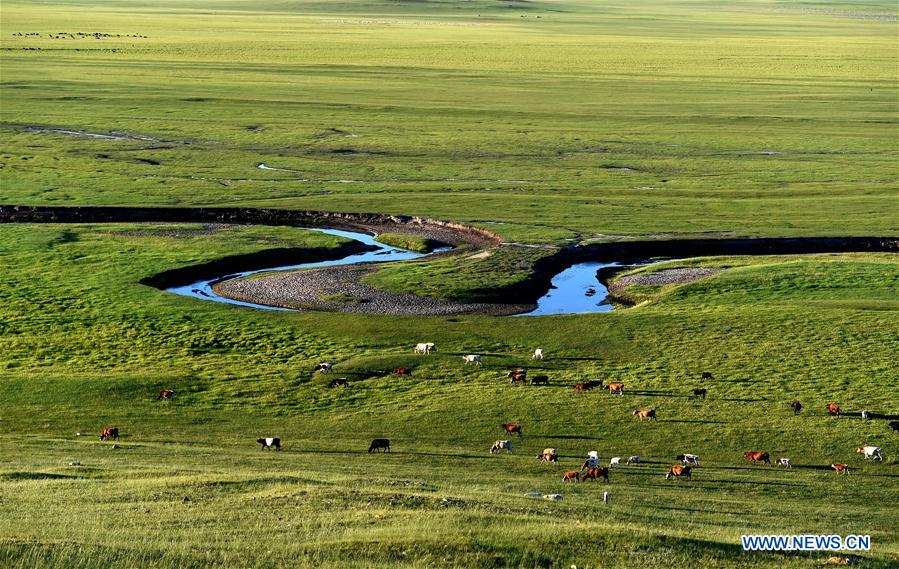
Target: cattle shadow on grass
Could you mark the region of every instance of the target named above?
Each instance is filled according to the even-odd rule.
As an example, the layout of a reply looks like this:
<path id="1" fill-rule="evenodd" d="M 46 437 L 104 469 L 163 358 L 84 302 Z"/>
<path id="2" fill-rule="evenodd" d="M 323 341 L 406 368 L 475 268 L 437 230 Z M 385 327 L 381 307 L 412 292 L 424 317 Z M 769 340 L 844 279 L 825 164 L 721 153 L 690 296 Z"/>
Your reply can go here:
<path id="1" fill-rule="evenodd" d="M 675 419 L 660 419 L 659 422 L 672 423 L 681 423 L 704 424 L 728 424 L 728 421 L 718 420 L 709 420 L 705 419 L 699 420 Z"/>

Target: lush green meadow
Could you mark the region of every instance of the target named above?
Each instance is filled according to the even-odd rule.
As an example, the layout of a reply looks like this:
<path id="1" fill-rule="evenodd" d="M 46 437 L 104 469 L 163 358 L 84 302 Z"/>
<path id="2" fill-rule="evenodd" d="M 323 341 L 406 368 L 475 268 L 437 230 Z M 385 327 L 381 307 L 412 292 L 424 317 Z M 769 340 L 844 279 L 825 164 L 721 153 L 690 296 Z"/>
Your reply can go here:
<path id="1" fill-rule="evenodd" d="M 147 276 L 232 255 L 282 247 L 337 248 L 341 238 L 286 228 L 182 224 L 0 225 L 0 567 L 642 567 L 818 567 L 830 554 L 744 554 L 741 533 L 871 534 L 873 549 L 862 555 L 862 567 L 885 568 L 899 564 L 899 446 L 884 417 L 899 419 L 899 262 L 889 253 L 691 259 L 650 267 L 712 267 L 726 270 L 692 284 L 632 288 L 626 295 L 640 306 L 604 314 L 545 317 L 406 317 L 260 311 L 176 296 L 138 283 Z M 61 205 L 257 206 L 420 214 L 482 225 L 510 241 L 553 245 L 614 235 L 899 235 L 896 5 L 885 1 L 586 2 L 197 0 L 7 1 L 0 8 L 0 204 Z M 467 300 L 474 290 L 514 283 L 548 248 L 499 247 L 488 256 L 464 256 L 384 269 L 366 278 L 379 286 Z M 603 457 L 640 455 L 643 464 L 612 469 L 610 483 L 565 484 L 560 473 L 579 466 L 589 449 Z M 702 455 L 692 480 L 664 480 L 665 471 L 682 451 Z M 570 384 L 588 378 L 624 381 L 626 394 L 574 393 Z M 549 387 L 510 386 L 504 374 L 521 365 L 552 377 Z M 509 420 L 525 424 L 511 455 L 486 452 Z M 755 449 L 793 459 L 794 469 L 746 465 L 741 452 Z M 853 450 L 864 443 L 885 447 L 884 463 L 865 461 Z M 541 465 L 533 456 L 548 446 L 559 448 L 560 466 Z M 659 421 L 643 424 L 630 415 L 636 407 L 657 408 Z M 117 425 L 123 436 L 116 444 L 96 440 L 103 425 Z M 373 437 L 391 438 L 391 454 L 367 454 Z M 262 452 L 255 439 L 280 436 L 284 451 Z M 435 341 L 437 355 L 413 356 L 415 342 Z M 461 365 L 464 353 L 483 353 L 482 368 Z M 333 376 L 311 373 L 321 360 L 336 363 Z M 840 402 L 846 417 L 828 418 L 823 405 Z M 851 476 L 834 476 L 832 462 L 848 462 Z M 564 494 L 559 503 L 527 496 L 533 492 Z M 329 389 L 330 378 L 347 376 L 350 389 Z M 177 390 L 174 402 L 154 400 L 163 387 Z M 797 418 L 788 406 L 795 397 L 807 407 Z M 397 366 L 413 367 L 412 378 L 389 374 Z M 705 401 L 689 396 L 700 385 L 710 390 Z M 546 361 L 529 360 L 535 347 L 545 348 Z M 862 408 L 879 414 L 872 422 L 859 419 Z"/>
<path id="2" fill-rule="evenodd" d="M 896 5 L 886 1 L 813 3 L 768 1 L 626 2 L 447 2 L 378 0 L 370 3 L 285 1 L 21 2 L 10 0 L 2 4 L 2 202 L 42 204 L 268 205 L 336 210 L 423 214 L 470 222 L 507 222 L 490 227 L 514 240 L 543 241 L 583 238 L 596 234 L 722 231 L 768 235 L 897 234 L 897 188 Z M 150 137 L 156 140 L 104 140 L 27 130 L 29 126 Z M 52 39 L 63 31 L 139 37 Z M 259 170 L 259 163 L 289 171 Z"/>
<path id="3" fill-rule="evenodd" d="M 891 255 L 878 254 L 696 261 L 734 267 L 710 279 L 658 293 L 651 304 L 610 314 L 543 318 L 407 318 L 264 312 L 197 301 L 136 284 L 156 272 L 262 246 L 334 246 L 332 237 L 286 229 L 218 228 L 213 236 L 196 226 L 26 225 L 0 227 L 4 270 L 0 285 L 1 354 L 0 553 L 3 565 L 88 567 L 236 565 L 433 566 L 658 566 L 689 563 L 713 567 L 770 566 L 813 567 L 823 556 L 741 554 L 738 537 L 745 532 L 869 533 L 875 545 L 865 566 L 886 568 L 899 553 L 893 505 L 899 493 L 894 441 L 885 420 L 861 421 L 856 415 L 863 407 L 886 415 L 897 410 L 896 319 L 899 270 Z M 563 484 L 559 476 L 594 448 L 604 457 L 640 454 L 645 464 L 612 470 L 610 505 L 600 503 L 604 484 Z M 677 452 L 698 452 L 705 462 L 692 481 L 665 481 L 663 474 Z M 588 376 L 625 381 L 628 395 L 576 394 L 569 385 Z M 486 450 L 508 420 L 526 424 L 511 456 L 489 456 Z M 504 371 L 523 364 L 552 376 L 548 388 L 508 386 Z M 757 447 L 794 460 L 791 471 L 744 465 L 740 452 Z M 353 381 L 347 390 L 327 388 L 328 377 L 313 377 L 312 366 L 323 359 L 336 361 L 335 373 Z M 867 463 L 852 450 L 863 442 L 887 447 L 885 464 Z M 714 370 L 707 401 L 689 398 L 701 370 Z M 95 437 L 106 423 L 120 426 L 123 436 L 115 450 Z M 541 466 L 533 457 L 547 445 L 560 448 L 561 467 Z M 367 442 L 378 435 L 392 438 L 391 455 L 367 455 Z M 255 438 L 276 435 L 285 441 L 281 454 L 259 452 Z M 659 423 L 636 423 L 629 411 L 645 405 L 658 409 Z M 438 343 L 439 355 L 413 357 L 411 346 L 422 339 Z M 464 369 L 459 355 L 473 350 L 484 354 L 484 369 Z M 836 399 L 852 417 L 827 418 L 823 404 Z M 837 460 L 853 465 L 851 477 L 835 477 L 826 467 Z M 534 491 L 563 493 L 559 504 L 526 497 Z M 172 387 L 180 394 L 173 403 L 155 402 L 156 392 Z M 414 367 L 413 378 L 394 378 L 388 371 L 399 364 Z M 550 357 L 534 366 L 526 356 L 539 344 Z M 788 404 L 796 396 L 808 406 L 802 416 L 792 417 Z"/>

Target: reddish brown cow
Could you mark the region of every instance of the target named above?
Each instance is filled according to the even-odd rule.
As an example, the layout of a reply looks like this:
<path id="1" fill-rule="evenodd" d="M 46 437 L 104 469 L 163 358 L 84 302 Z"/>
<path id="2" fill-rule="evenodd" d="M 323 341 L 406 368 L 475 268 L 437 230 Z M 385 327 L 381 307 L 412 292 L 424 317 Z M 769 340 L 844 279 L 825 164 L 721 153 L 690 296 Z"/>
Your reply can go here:
<path id="1" fill-rule="evenodd" d="M 680 477 L 691 478 L 691 472 L 692 470 L 690 466 L 674 465 L 669 470 L 666 474 L 666 479 L 670 479 L 673 477 Z"/>
<path id="2" fill-rule="evenodd" d="M 580 473 L 577 471 L 569 471 L 563 474 L 563 481 L 568 482 L 572 481 L 579 482 L 580 480 Z"/>
<path id="3" fill-rule="evenodd" d="M 522 425 L 515 423 L 507 423 L 500 426 L 509 434 L 517 433 L 519 437 L 523 436 Z"/>
<path id="4" fill-rule="evenodd" d="M 116 427 L 104 427 L 100 436 L 100 440 L 103 441 L 107 440 L 110 438 L 117 440 L 119 437 L 119 429 Z"/>
<path id="5" fill-rule="evenodd" d="M 840 416 L 841 410 L 840 406 L 835 403 L 828 403 L 826 407 L 827 412 L 832 416 Z"/>
<path id="6" fill-rule="evenodd" d="M 835 464 L 830 465 L 835 471 L 837 475 L 843 474 L 848 475 L 849 473 L 849 466 L 846 464 L 839 463 Z"/>
<path id="7" fill-rule="evenodd" d="M 393 370 L 394 375 L 405 376 L 411 375 L 411 369 L 407 367 L 398 367 Z"/>
<path id="8" fill-rule="evenodd" d="M 174 390 L 165 389 L 160 392 L 157 397 L 157 400 L 170 400 L 174 398 L 175 394 Z"/>
<path id="9" fill-rule="evenodd" d="M 699 388 L 697 389 L 693 389 L 692 393 L 693 393 L 694 397 L 698 397 L 704 399 L 706 398 L 707 393 L 707 389 L 703 388 Z"/>
<path id="10" fill-rule="evenodd" d="M 656 415 L 656 411 L 653 409 L 643 408 L 645 409 L 633 410 L 632 415 L 639 417 L 641 421 L 645 419 L 655 420 L 657 419 Z"/>
<path id="11" fill-rule="evenodd" d="M 587 385 L 588 384 L 580 383 L 576 383 L 573 387 L 576 392 L 581 392 L 588 391 L 592 388 Z"/>
<path id="12" fill-rule="evenodd" d="M 525 383 L 526 381 L 527 370 L 520 369 L 508 372 L 507 376 L 512 384 L 519 383 Z"/>
<path id="13" fill-rule="evenodd" d="M 602 477 L 607 484 L 609 481 L 609 471 L 608 467 L 593 467 L 587 469 L 582 478 L 583 481 L 592 480 L 597 480 Z"/>
<path id="14" fill-rule="evenodd" d="M 794 415 L 799 415 L 802 409 L 802 405 L 798 400 L 794 400 L 791 404 L 791 407 L 794 413 Z"/>
<path id="15" fill-rule="evenodd" d="M 744 456 L 749 463 L 754 463 L 761 462 L 766 464 L 770 466 L 770 458 L 768 452 L 756 451 L 744 451 Z"/>
<path id="16" fill-rule="evenodd" d="M 618 393 L 623 396 L 624 384 L 622 383 L 610 383 L 607 387 L 610 393 Z"/>

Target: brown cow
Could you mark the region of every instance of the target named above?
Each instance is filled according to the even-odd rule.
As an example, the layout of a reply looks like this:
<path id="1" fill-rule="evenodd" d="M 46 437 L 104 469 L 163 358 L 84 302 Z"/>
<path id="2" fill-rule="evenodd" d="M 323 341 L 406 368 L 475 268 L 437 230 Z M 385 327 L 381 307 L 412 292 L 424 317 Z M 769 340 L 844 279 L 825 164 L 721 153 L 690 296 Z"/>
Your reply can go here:
<path id="1" fill-rule="evenodd" d="M 846 464 L 839 463 L 835 464 L 830 465 L 835 471 L 837 475 L 843 474 L 848 475 L 849 473 L 849 466 Z"/>
<path id="2" fill-rule="evenodd" d="M 508 372 L 507 376 L 512 384 L 519 383 L 526 383 L 527 369 L 519 369 Z"/>
<path id="3" fill-rule="evenodd" d="M 698 397 L 704 399 L 706 398 L 707 393 L 707 389 L 703 388 L 699 388 L 697 389 L 693 389 L 692 393 L 694 397 Z"/>
<path id="4" fill-rule="evenodd" d="M 508 423 L 506 424 L 502 424 L 501 426 L 508 434 L 517 433 L 519 437 L 523 436 L 522 425 L 515 423 Z"/>
<path id="5" fill-rule="evenodd" d="M 549 377 L 545 375 L 534 376 L 530 381 L 530 385 L 549 385 Z"/>
<path id="6" fill-rule="evenodd" d="M 542 462 L 549 462 L 558 463 L 557 453 L 555 448 L 545 448 L 542 453 L 537 455 L 537 458 Z"/>
<path id="7" fill-rule="evenodd" d="M 666 474 L 666 480 L 675 477 L 680 477 L 691 478 L 691 474 L 692 468 L 689 466 L 677 465 L 673 465 Z"/>
<path id="8" fill-rule="evenodd" d="M 348 379 L 344 377 L 345 378 L 337 378 L 328 383 L 330 388 L 341 387 L 347 388 L 349 385 Z"/>
<path id="9" fill-rule="evenodd" d="M 103 441 L 107 440 L 110 438 L 117 440 L 119 437 L 119 429 L 116 427 L 104 427 L 100 436 L 100 440 Z"/>
<path id="10" fill-rule="evenodd" d="M 744 451 L 744 456 L 749 463 L 754 463 L 761 462 L 766 464 L 770 466 L 770 458 L 768 452 L 756 451 Z"/>
<path id="11" fill-rule="evenodd" d="M 841 410 L 840 406 L 835 403 L 828 403 L 826 407 L 827 412 L 832 416 L 840 416 Z"/>
<path id="12" fill-rule="evenodd" d="M 609 481 L 609 471 L 608 467 L 600 466 L 602 467 L 596 467 L 588 468 L 582 477 L 582 481 L 593 480 L 598 480 L 601 476 L 607 484 Z"/>
<path id="13" fill-rule="evenodd" d="M 610 393 L 618 393 L 623 396 L 624 384 L 622 383 L 610 383 L 607 387 Z"/>
<path id="14" fill-rule="evenodd" d="M 393 374 L 400 376 L 407 376 L 411 375 L 411 369 L 407 367 L 398 367 L 393 370 Z"/>
<path id="15" fill-rule="evenodd" d="M 794 415 L 799 415 L 802 409 L 802 405 L 798 400 L 794 400 L 790 405 L 794 413 Z"/>
<path id="16" fill-rule="evenodd" d="M 641 421 L 645 419 L 655 420 L 657 419 L 656 415 L 656 411 L 653 409 L 643 408 L 645 409 L 633 410 L 632 415 L 639 417 Z"/>
<path id="17" fill-rule="evenodd" d="M 168 389 L 164 389 L 157 395 L 157 400 L 172 400 L 175 395 L 175 391 Z"/>
<path id="18" fill-rule="evenodd" d="M 580 480 L 580 473 L 577 471 L 568 471 L 563 474 L 563 481 L 568 482 L 572 481 L 579 482 Z"/>
<path id="19" fill-rule="evenodd" d="M 581 392 L 588 391 L 592 389 L 593 388 L 584 383 L 576 383 L 573 387 L 576 392 Z"/>
<path id="20" fill-rule="evenodd" d="M 373 439 L 368 450 L 369 454 L 379 449 L 383 449 L 383 452 L 390 452 L 390 441 L 387 439 L 376 438 L 378 439 Z"/>
<path id="21" fill-rule="evenodd" d="M 701 379 L 706 380 L 706 379 L 710 380 L 714 378 L 711 372 L 707 371 L 703 371 L 701 375 Z"/>

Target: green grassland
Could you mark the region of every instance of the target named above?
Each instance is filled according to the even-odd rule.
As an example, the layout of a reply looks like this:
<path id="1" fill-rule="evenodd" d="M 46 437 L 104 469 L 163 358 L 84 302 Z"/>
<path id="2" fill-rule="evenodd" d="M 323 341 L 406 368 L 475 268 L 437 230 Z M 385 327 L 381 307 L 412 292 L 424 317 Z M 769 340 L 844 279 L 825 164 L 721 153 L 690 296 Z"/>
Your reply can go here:
<path id="1" fill-rule="evenodd" d="M 739 547 L 741 533 L 871 534 L 873 549 L 861 556 L 864 569 L 899 564 L 899 440 L 882 418 L 863 422 L 859 410 L 899 416 L 899 262 L 886 253 L 688 259 L 644 268 L 709 267 L 727 270 L 691 284 L 627 289 L 638 306 L 605 314 L 544 317 L 407 317 L 261 311 L 177 296 L 138 283 L 163 271 L 271 248 L 338 248 L 342 238 L 288 228 L 185 224 L 0 224 L 0 567 L 291 567 L 816 568 L 829 554 L 749 554 Z M 711 232 L 748 236 L 899 235 L 896 3 L 879 0 L 686 2 L 527 1 L 101 0 L 8 0 L 0 3 L 0 204 L 57 205 L 258 206 L 425 215 L 480 225 L 515 243 L 559 245 L 614 236 L 673 237 Z M 511 245 L 422 262 L 387 265 L 365 279 L 384 288 L 468 301 L 520 283 L 549 248 Z M 560 475 L 594 449 L 607 458 L 640 454 L 644 464 L 613 469 L 610 483 L 564 484 Z M 681 451 L 703 456 L 693 480 L 666 481 L 663 474 Z M 793 470 L 746 465 L 741 453 L 754 448 L 793 459 Z M 624 381 L 626 394 L 574 393 L 570 384 L 587 378 Z M 511 455 L 486 453 L 509 420 L 525 424 Z M 505 373 L 520 366 L 552 377 L 549 387 L 510 386 Z M 883 445 L 887 460 L 873 464 L 852 451 L 861 444 Z M 560 449 L 560 466 L 540 465 L 534 456 L 548 445 Z M 96 439 L 104 424 L 121 428 L 117 449 Z M 639 423 L 630 414 L 638 406 L 658 409 L 658 423 Z M 391 438 L 391 454 L 367 454 L 373 437 Z M 283 452 L 262 452 L 255 439 L 282 437 Z M 415 342 L 435 341 L 437 355 L 413 356 Z M 461 365 L 464 353 L 483 354 L 482 368 Z M 848 478 L 827 470 L 833 461 L 851 464 Z M 311 372 L 321 360 L 336 363 L 331 376 Z M 825 416 L 828 401 L 842 404 L 846 417 Z M 83 131 L 122 139 L 94 138 L 39 129 Z M 163 387 L 177 390 L 174 402 L 154 401 Z M 564 494 L 561 502 L 530 498 L 531 492 Z M 328 389 L 333 377 L 349 377 L 349 389 Z M 398 365 L 414 368 L 411 378 L 389 374 Z M 705 401 L 688 396 L 700 384 L 710 391 Z M 797 418 L 788 407 L 795 397 L 807 407 Z M 547 351 L 542 363 L 528 358 L 536 346 Z"/>
<path id="2" fill-rule="evenodd" d="M 609 314 L 538 318 L 423 318 L 268 312 L 203 302 L 136 284 L 158 271 L 267 246 L 335 246 L 337 238 L 289 229 L 219 227 L 213 235 L 200 226 L 24 225 L 0 227 L 4 273 L 0 281 L 0 410 L 0 558 L 5 566 L 107 567 L 232 565 L 246 567 L 281 565 L 316 566 L 613 567 L 687 564 L 710 567 L 815 567 L 823 556 L 740 554 L 739 535 L 746 532 L 870 533 L 875 545 L 864 567 L 891 567 L 899 551 L 893 506 L 899 494 L 895 439 L 883 420 L 861 421 L 856 414 L 864 407 L 887 415 L 899 408 L 895 363 L 898 266 L 888 253 L 696 260 L 696 264 L 732 267 L 712 278 L 659 292 L 648 305 Z M 591 448 L 603 456 L 640 454 L 646 464 L 612 470 L 610 505 L 600 503 L 604 484 L 563 484 L 559 471 L 576 466 Z M 705 462 L 692 481 L 666 481 L 662 476 L 677 452 L 698 452 Z M 523 421 L 526 434 L 510 455 L 489 456 L 486 447 L 500 435 L 499 422 Z M 587 377 L 624 380 L 628 395 L 576 394 L 569 384 Z M 745 465 L 740 452 L 754 447 L 794 460 L 792 471 Z M 504 371 L 520 365 L 551 375 L 551 387 L 509 386 Z M 327 389 L 328 376 L 313 376 L 312 366 L 323 359 L 336 363 L 333 377 L 350 377 L 350 389 Z M 852 450 L 863 442 L 887 448 L 885 464 L 867 463 Z M 716 373 L 705 402 L 687 397 L 704 369 Z M 547 445 L 560 448 L 561 467 L 541 466 L 533 457 Z M 254 439 L 275 434 L 285 441 L 281 454 L 259 452 Z M 391 437 L 392 454 L 371 456 L 365 452 L 370 437 Z M 117 450 L 95 438 L 106 423 L 123 429 Z M 636 423 L 629 411 L 645 405 L 658 409 L 659 423 Z M 438 343 L 438 356 L 412 356 L 411 346 L 422 339 Z M 483 352 L 484 369 L 464 369 L 459 354 Z M 836 460 L 852 464 L 851 477 L 836 477 L 825 468 Z M 822 406 L 834 399 L 853 417 L 829 418 Z M 157 403 L 153 397 L 163 387 L 180 393 L 173 403 Z M 533 491 L 563 493 L 560 503 L 528 498 Z M 808 406 L 802 416 L 792 417 L 788 404 L 796 396 Z M 412 378 L 393 377 L 388 371 L 401 364 L 415 368 Z M 539 344 L 549 356 L 535 365 L 527 354 Z"/>
<path id="3" fill-rule="evenodd" d="M 370 3 L 218 0 L 78 3 L 69 1 L 9 2 L 2 2 L 2 126 L 3 202 L 62 204 L 252 205 L 419 214 L 471 222 L 506 222 L 489 226 L 513 241 L 559 241 L 606 233 L 730 231 L 750 235 L 896 234 L 897 188 L 896 5 L 887 1 L 812 3 L 758 0 L 731 2 L 447 2 L 378 0 Z M 121 132 L 158 140 L 96 140 L 78 136 L 26 131 L 29 125 L 100 133 Z M 124 37 L 53 39 L 60 32 L 102 33 Z M 288 171 L 259 170 L 259 162 Z"/>

